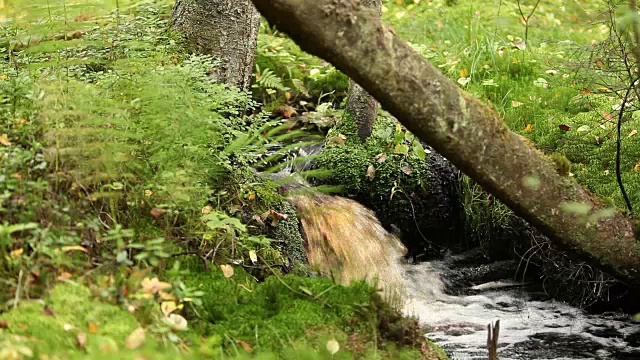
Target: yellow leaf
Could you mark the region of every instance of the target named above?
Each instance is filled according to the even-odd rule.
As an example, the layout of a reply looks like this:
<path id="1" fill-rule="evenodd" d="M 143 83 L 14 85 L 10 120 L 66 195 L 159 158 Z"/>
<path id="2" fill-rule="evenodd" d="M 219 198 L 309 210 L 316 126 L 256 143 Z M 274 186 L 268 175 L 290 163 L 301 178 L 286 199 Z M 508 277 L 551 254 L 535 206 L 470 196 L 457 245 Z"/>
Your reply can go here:
<path id="1" fill-rule="evenodd" d="M 634 171 L 637 172 L 640 170 L 640 162 L 638 162 L 634 167 Z"/>
<path id="2" fill-rule="evenodd" d="M 253 264 L 257 263 L 258 260 L 256 251 L 254 250 L 250 250 L 249 253 L 250 260 L 251 260 Z"/>
<path id="3" fill-rule="evenodd" d="M 637 134 L 638 132 L 639 131 L 635 129 L 633 130 L 629 133 L 628 137 L 631 137 Z"/>
<path id="4" fill-rule="evenodd" d="M 516 101 L 512 101 L 512 107 L 520 107 L 523 103 Z"/>
<path id="5" fill-rule="evenodd" d="M 208 205 L 201 209 L 201 213 L 205 215 L 213 212 L 213 210 L 212 206 Z"/>
<path id="6" fill-rule="evenodd" d="M 5 74 L 0 74 L 0 80 L 4 80 L 8 78 L 9 77 Z"/>
<path id="7" fill-rule="evenodd" d="M 93 321 L 89 321 L 88 324 L 88 329 L 89 333 L 94 334 L 96 334 L 98 330 L 98 328 L 97 323 Z"/>
<path id="8" fill-rule="evenodd" d="M 23 254 L 24 250 L 23 248 L 17 248 L 19 249 L 12 250 L 10 253 L 10 257 L 16 259 L 14 258 L 18 258 Z"/>
<path id="9" fill-rule="evenodd" d="M 8 134 L 4 133 L 5 134 L 0 135 L 0 144 L 1 144 L 8 147 L 9 146 L 13 145 L 12 144 L 8 139 Z"/>
<path id="10" fill-rule="evenodd" d="M 143 291 L 149 294 L 154 294 L 171 288 L 171 284 L 165 282 L 161 282 L 157 277 L 151 278 L 153 279 L 146 278 L 142 280 L 141 284 Z"/>
<path id="11" fill-rule="evenodd" d="M 77 245 L 72 245 L 68 246 L 63 246 L 62 249 L 63 252 L 76 251 L 81 251 L 87 253 L 88 253 L 88 250 L 85 248 L 81 246 Z"/>
<path id="12" fill-rule="evenodd" d="M 533 131 L 533 127 L 532 124 L 527 124 L 527 125 L 524 130 L 524 131 L 529 133 Z"/>
<path id="13" fill-rule="evenodd" d="M 256 196 L 255 192 L 250 192 L 248 196 L 248 200 L 252 201 L 255 200 Z"/>
<path id="14" fill-rule="evenodd" d="M 464 78 L 468 77 L 469 74 L 468 71 L 464 68 L 460 70 L 460 77 L 462 78 Z"/>
<path id="15" fill-rule="evenodd" d="M 166 301 L 161 304 L 161 310 L 164 315 L 167 316 L 173 312 L 178 309 L 178 307 L 174 301 Z"/>
<path id="16" fill-rule="evenodd" d="M 225 264 L 221 264 L 220 267 L 225 277 L 225 278 L 229 278 L 233 276 L 234 275 L 234 271 L 232 265 Z"/>
<path id="17" fill-rule="evenodd" d="M 137 349 L 142 346 L 145 340 L 146 331 L 143 327 L 139 327 L 126 337 L 125 342 L 125 346 L 129 349 Z"/>

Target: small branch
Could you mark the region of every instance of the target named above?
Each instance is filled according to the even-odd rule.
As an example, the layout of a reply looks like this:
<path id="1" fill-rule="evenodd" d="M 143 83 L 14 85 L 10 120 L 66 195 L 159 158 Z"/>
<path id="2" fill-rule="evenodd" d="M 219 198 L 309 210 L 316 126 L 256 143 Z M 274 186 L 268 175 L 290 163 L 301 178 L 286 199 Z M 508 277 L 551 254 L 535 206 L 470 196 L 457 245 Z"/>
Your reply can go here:
<path id="1" fill-rule="evenodd" d="M 525 17 L 523 10 L 522 11 L 520 0 L 517 0 L 517 5 L 521 16 L 525 23 L 525 40 L 524 38 L 525 44 L 526 44 L 528 40 L 529 19 L 531 18 L 538 6 L 541 0 L 537 0 L 533 8 L 527 17 L 526 15 Z"/>
<path id="2" fill-rule="evenodd" d="M 621 126 L 627 101 L 632 88 L 636 87 L 635 86 L 635 82 L 632 78 L 632 84 L 628 87 L 625 95 L 622 100 L 622 104 L 619 113 L 617 124 L 617 133 L 616 156 L 616 178 L 622 195 L 624 199 L 626 205 L 630 213 L 633 213 L 632 205 L 628 196 L 625 189 L 621 176 Z"/>

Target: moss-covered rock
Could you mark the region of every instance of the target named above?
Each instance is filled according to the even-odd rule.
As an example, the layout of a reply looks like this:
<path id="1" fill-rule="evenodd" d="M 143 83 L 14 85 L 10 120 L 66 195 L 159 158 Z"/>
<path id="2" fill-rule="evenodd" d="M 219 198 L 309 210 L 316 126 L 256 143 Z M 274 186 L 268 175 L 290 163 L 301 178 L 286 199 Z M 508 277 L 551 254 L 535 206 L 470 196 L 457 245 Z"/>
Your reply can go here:
<path id="1" fill-rule="evenodd" d="M 384 225 L 389 228 L 401 229 L 403 242 L 407 245 L 411 253 L 432 256 L 440 254 L 447 248 L 462 248 L 459 231 L 461 208 L 459 202 L 457 172 L 450 163 L 422 143 L 405 130 L 392 118 L 381 116 L 376 120 L 372 136 L 362 143 L 358 137 L 355 123 L 344 117 L 328 135 L 328 145 L 321 154 L 317 163 L 319 167 L 332 170 L 332 174 L 328 180 L 329 184 L 342 186 L 345 194 L 374 210 Z"/>

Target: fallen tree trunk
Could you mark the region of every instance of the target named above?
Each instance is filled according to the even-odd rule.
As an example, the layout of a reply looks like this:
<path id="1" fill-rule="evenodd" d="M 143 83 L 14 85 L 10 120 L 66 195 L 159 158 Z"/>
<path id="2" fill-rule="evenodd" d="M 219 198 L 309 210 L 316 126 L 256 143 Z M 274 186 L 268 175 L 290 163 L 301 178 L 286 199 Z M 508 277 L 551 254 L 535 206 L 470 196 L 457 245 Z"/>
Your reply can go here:
<path id="1" fill-rule="evenodd" d="M 570 178 L 560 176 L 550 161 L 541 153 L 528 145 L 516 134 L 510 131 L 502 119 L 493 109 L 462 90 L 380 22 L 374 10 L 362 8 L 357 0 L 253 0 L 259 11 L 280 30 L 288 34 L 305 51 L 324 58 L 357 82 L 414 134 L 425 141 L 460 169 L 508 206 L 516 213 L 546 234 L 558 247 L 574 254 L 589 264 L 605 271 L 631 286 L 640 286 L 640 252 L 632 222 L 622 213 L 603 211 L 604 204 Z"/>

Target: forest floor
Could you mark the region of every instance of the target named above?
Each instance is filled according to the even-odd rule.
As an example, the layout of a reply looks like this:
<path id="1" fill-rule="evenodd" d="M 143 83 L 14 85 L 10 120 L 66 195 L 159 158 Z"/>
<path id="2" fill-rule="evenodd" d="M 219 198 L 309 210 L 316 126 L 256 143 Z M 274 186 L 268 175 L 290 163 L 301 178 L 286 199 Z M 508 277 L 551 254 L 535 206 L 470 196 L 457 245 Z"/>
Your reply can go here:
<path id="1" fill-rule="evenodd" d="M 210 82 L 206 72 L 215 66 L 215 58 L 185 54 L 177 38 L 167 30 L 172 1 L 94 0 L 0 0 L 0 57 L 0 66 L 0 358 L 184 358 L 257 356 L 267 358 L 439 358 L 437 347 L 414 340 L 420 329 L 382 300 L 369 285 L 336 286 L 329 278 L 306 277 L 300 268 L 285 276 L 276 265 L 287 264 L 286 256 L 255 226 L 246 226 L 235 217 L 239 214 L 264 215 L 277 224 L 283 199 L 275 184 L 257 180 L 252 169 L 261 165 L 271 143 L 287 137 L 268 111 L 288 116 L 283 105 L 330 117 L 339 114 L 347 88 L 347 78 L 325 62 L 301 52 L 297 46 L 264 24 L 261 30 L 253 95 Z M 589 21 L 598 6 L 589 3 L 589 8 L 540 5 L 530 19 L 526 49 L 521 42 L 525 29 L 513 4 L 481 4 L 464 0 L 448 8 L 443 1 L 385 2 L 384 17 L 399 34 L 464 88 L 495 106 L 513 130 L 531 138 L 544 152 L 564 154 L 571 162 L 570 175 L 616 206 L 624 206 L 615 177 L 615 109 L 620 102 L 597 69 L 599 61 L 580 63 L 592 41 L 606 38 L 605 28 Z M 622 177 L 632 202 L 640 207 L 640 117 L 634 112 L 622 126 Z M 215 266 L 208 270 L 194 254 L 213 254 Z M 578 68 L 589 68 L 590 78 L 576 77 Z"/>

